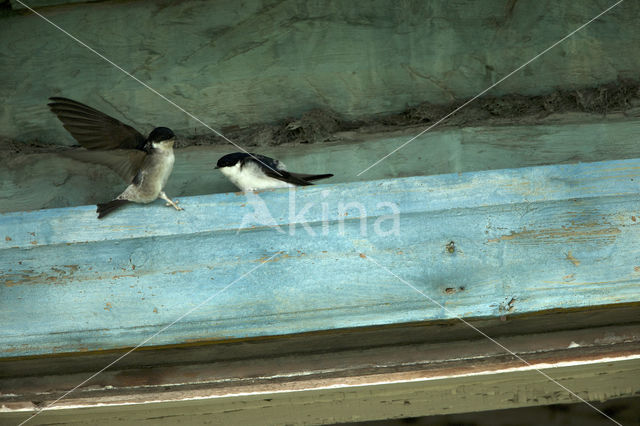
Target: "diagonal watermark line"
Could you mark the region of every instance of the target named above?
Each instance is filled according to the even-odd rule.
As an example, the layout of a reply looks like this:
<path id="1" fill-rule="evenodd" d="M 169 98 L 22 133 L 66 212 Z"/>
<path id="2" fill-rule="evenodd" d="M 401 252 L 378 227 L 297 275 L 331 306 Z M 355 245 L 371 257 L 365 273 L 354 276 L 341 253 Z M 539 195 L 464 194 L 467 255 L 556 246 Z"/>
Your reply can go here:
<path id="1" fill-rule="evenodd" d="M 28 422 L 38 415 L 52 406 L 109 368 L 127 356 L 131 353 L 145 344 L 158 335 L 162 333 L 202 306 L 207 303 L 212 299 L 225 291 L 239 281 L 246 277 L 265 264 L 282 252 L 280 251 L 275 253 L 259 264 L 207 298 L 202 302 L 179 317 L 122 355 L 80 383 L 46 406 L 29 417 L 17 426 L 21 426 Z"/>
<path id="2" fill-rule="evenodd" d="M 487 339 L 525 364 L 533 369 L 558 386 L 608 419 L 619 426 L 623 426 L 622 424 L 615 420 L 568 388 L 557 381 L 541 370 L 536 368 L 526 360 L 497 341 L 461 317 L 457 315 L 443 305 L 432 298 L 416 287 L 373 259 L 367 253 L 365 258 L 387 272 L 434 304 L 438 306 L 448 314 L 457 319 L 474 330 Z"/>
<path id="3" fill-rule="evenodd" d="M 274 169 L 260 160 L 241 146 L 237 144 L 220 132 L 210 126 L 203 121 L 162 94 L 143 81 L 133 75 L 117 64 L 106 57 L 84 42 L 68 32 L 55 23 L 36 11 L 21 0 L 15 0 L 19 3 L 33 13 L 87 49 L 149 90 L 205 127 L 234 146 L 250 156 L 264 166 L 278 174 L 279 176 L 283 176 L 279 171 Z"/>
<path id="4" fill-rule="evenodd" d="M 620 0 L 606 9 L 590 20 L 582 25 L 529 60 L 508 74 L 461 105 L 438 120 L 430 126 L 419 133 L 383 157 L 360 172 L 355 176 L 359 176 L 366 172 L 424 134 L 480 97 L 531 63 L 587 26 L 597 19 L 604 15 L 624 1 L 625 0 Z"/>

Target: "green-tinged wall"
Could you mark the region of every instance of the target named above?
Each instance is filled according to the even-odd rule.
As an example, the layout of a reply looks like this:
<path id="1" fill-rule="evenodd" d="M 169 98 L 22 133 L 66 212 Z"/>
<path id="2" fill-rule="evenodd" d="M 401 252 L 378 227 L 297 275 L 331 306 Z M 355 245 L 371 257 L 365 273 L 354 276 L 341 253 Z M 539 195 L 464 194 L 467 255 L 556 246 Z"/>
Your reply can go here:
<path id="1" fill-rule="evenodd" d="M 421 102 L 444 103 L 472 97 L 607 8 L 615 1 L 585 0 L 577 2 L 537 1 L 412 1 L 380 0 L 368 2 L 281 0 L 152 1 L 142 0 L 73 4 L 37 9 L 46 17 L 214 128 L 271 122 L 315 108 L 331 109 L 344 118 L 367 117 L 397 111 Z M 0 135 L 24 141 L 36 139 L 45 143 L 72 144 L 72 140 L 45 107 L 48 96 L 63 95 L 85 102 L 147 131 L 155 125 L 166 125 L 183 134 L 204 130 L 203 126 L 36 15 L 24 10 L 5 13 L 0 19 L 0 76 Z M 637 78 L 640 70 L 640 33 L 637 29 L 640 3 L 627 0 L 496 87 L 492 93 L 541 94 L 560 88 L 592 86 L 622 78 Z"/>
<path id="2" fill-rule="evenodd" d="M 402 1 L 380 0 L 370 2 L 267 0 L 112 1 L 41 7 L 37 11 L 217 130 L 225 128 L 239 146 L 283 160 L 294 171 L 336 174 L 328 183 L 574 162 L 608 160 L 639 157 L 640 111 L 640 58 L 639 3 L 627 0 L 494 88 L 487 96 L 523 95 L 527 98 L 479 100 L 443 125 L 429 132 L 362 175 L 357 174 L 426 128 L 465 99 L 474 96 L 614 3 L 605 1 L 585 0 L 580 2 L 530 1 Z M 125 184 L 104 167 L 82 163 L 34 148 L 29 142 L 70 146 L 75 142 L 46 106 L 48 96 L 61 95 L 80 100 L 146 132 L 156 125 L 173 127 L 181 141 L 199 134 L 205 145 L 176 150 L 177 161 L 166 191 L 173 197 L 231 191 L 235 188 L 212 168 L 219 156 L 239 149 L 211 137 L 212 132 L 36 15 L 23 9 L 0 14 L 0 100 L 0 157 L 0 212 L 40 209 L 94 203 L 118 194 Z M 356 130 L 344 126 L 329 130 L 324 143 L 274 145 L 272 129 L 261 133 L 259 123 L 276 123 L 288 117 L 298 118 L 313 108 L 329 111 L 346 120 L 363 119 L 368 124 Z M 537 117 L 532 96 L 562 92 L 565 100 L 579 87 L 588 87 L 599 108 L 545 110 Z M 422 102 L 447 105 L 420 119 L 388 125 L 389 115 Z M 630 85 L 602 86 L 626 78 L 637 81 Z M 616 113 L 611 113 L 609 98 L 615 98 Z"/>
<path id="3" fill-rule="evenodd" d="M 374 167 L 359 176 L 360 172 L 415 135 L 422 127 L 415 127 L 393 135 L 361 135 L 347 143 L 330 143 L 262 148 L 260 152 L 279 158 L 292 170 L 314 173 L 332 172 L 336 176 L 320 183 L 353 182 L 404 176 L 425 175 L 541 165 L 546 164 L 597 161 L 640 157 L 640 120 L 602 120 L 598 122 L 577 124 L 525 126 L 476 127 L 438 131 L 424 135 Z M 87 204 L 106 200 L 122 191 L 125 184 L 112 172 L 104 167 L 83 163 L 54 154 L 38 154 L 16 155 L 0 166 L 0 212 L 29 210 Z M 234 186 L 213 168 L 218 158 L 230 150 L 226 147 L 194 146 L 177 150 L 175 167 L 167 187 L 167 193 L 173 197 L 234 191 Z"/>

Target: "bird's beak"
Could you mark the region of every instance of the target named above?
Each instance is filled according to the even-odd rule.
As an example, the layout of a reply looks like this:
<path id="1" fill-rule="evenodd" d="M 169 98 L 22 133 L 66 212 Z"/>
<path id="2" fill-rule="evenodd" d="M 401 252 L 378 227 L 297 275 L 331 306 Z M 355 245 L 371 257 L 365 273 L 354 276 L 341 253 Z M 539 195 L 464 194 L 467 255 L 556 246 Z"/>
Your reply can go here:
<path id="1" fill-rule="evenodd" d="M 217 166 L 215 166 L 214 169 L 219 169 L 219 167 Z"/>

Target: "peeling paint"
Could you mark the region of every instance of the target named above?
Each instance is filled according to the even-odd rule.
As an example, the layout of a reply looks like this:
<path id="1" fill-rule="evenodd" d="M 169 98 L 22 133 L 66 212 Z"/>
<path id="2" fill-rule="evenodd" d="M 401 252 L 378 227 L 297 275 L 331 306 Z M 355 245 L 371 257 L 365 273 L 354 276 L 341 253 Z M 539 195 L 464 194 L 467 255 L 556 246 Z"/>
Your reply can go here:
<path id="1" fill-rule="evenodd" d="M 49 268 L 58 275 L 51 275 L 44 272 L 35 274 L 35 271 L 31 269 L 16 273 L 4 274 L 0 275 L 0 279 L 2 279 L 7 287 L 11 287 L 17 285 L 22 285 L 41 284 L 49 282 L 53 282 L 57 284 L 61 284 L 60 280 L 70 277 L 79 267 L 76 265 L 65 265 L 71 270 L 67 271 L 53 267 Z"/>
<path id="2" fill-rule="evenodd" d="M 173 275 L 178 274 L 189 273 L 194 271 L 192 270 L 175 270 L 177 271 L 166 272 L 165 274 Z"/>
<path id="3" fill-rule="evenodd" d="M 273 257 L 269 256 L 264 256 L 257 259 L 254 261 L 257 262 L 267 263 L 276 262 L 285 259 L 291 258 L 295 258 L 296 256 L 292 256 L 286 253 L 282 253 L 281 255 Z M 306 255 L 303 253 L 298 256 L 297 257 L 300 257 Z"/>
<path id="4" fill-rule="evenodd" d="M 614 241 L 617 235 L 621 232 L 618 228 L 614 227 L 601 228 L 601 225 L 595 224 L 584 224 L 559 228 L 530 231 L 525 229 L 520 232 L 516 232 L 512 231 L 509 235 L 504 235 L 498 238 L 489 239 L 488 242 L 510 241 L 521 244 L 532 244 L 554 242 L 577 242 L 585 240 L 602 239 L 609 243 Z"/>
<path id="5" fill-rule="evenodd" d="M 566 256 L 567 261 L 568 260 L 576 266 L 579 266 L 581 262 L 572 255 L 572 251 L 569 251 Z"/>

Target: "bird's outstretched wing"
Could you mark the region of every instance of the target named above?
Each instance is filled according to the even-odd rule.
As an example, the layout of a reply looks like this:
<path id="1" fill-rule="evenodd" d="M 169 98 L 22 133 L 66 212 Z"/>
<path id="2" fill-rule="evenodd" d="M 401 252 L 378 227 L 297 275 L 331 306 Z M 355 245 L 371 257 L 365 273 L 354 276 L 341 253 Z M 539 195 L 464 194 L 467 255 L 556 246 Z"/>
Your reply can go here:
<path id="1" fill-rule="evenodd" d="M 87 150 L 74 150 L 63 153 L 64 155 L 81 161 L 104 165 L 116 172 L 126 183 L 131 183 L 142 164 L 146 155 L 145 146 L 146 138 L 135 129 L 95 109 L 76 101 L 61 97 L 52 97 L 48 105 L 52 111 L 76 140 Z"/>
<path id="2" fill-rule="evenodd" d="M 85 162 L 103 165 L 111 169 L 123 179 L 127 184 L 131 183 L 141 167 L 146 155 L 145 151 L 133 150 L 124 150 L 120 149 L 105 151 L 94 151 L 82 149 L 74 149 L 76 150 L 64 151 L 61 155 Z"/>
<path id="3" fill-rule="evenodd" d="M 132 127 L 91 107 L 70 99 L 61 97 L 50 97 L 52 102 L 48 104 L 52 112 L 56 115 L 63 125 L 80 144 L 87 149 L 96 150 L 131 149 L 144 150 L 146 138 Z"/>

